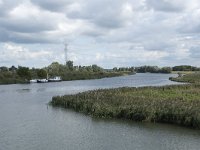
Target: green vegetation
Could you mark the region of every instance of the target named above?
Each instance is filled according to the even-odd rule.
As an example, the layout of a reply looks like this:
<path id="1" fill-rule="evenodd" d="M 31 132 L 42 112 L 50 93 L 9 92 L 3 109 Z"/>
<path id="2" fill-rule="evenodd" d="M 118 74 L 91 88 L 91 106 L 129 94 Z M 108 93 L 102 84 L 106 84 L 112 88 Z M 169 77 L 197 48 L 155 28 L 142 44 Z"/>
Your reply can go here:
<path id="1" fill-rule="evenodd" d="M 39 69 L 38 71 L 37 69 L 37 74 L 38 78 L 43 79 L 47 77 L 47 71 L 43 69 Z"/>
<path id="2" fill-rule="evenodd" d="M 0 84 L 10 84 L 23 83 L 27 83 L 31 76 L 29 68 L 19 66 L 18 68 L 17 68 L 13 66 L 10 68 L 4 67 L 0 67 Z"/>
<path id="3" fill-rule="evenodd" d="M 177 66 L 171 67 L 161 67 L 161 68 L 157 66 L 148 66 L 144 65 L 146 66 L 134 67 L 123 67 L 119 68 L 115 67 L 112 69 L 115 71 L 130 71 L 134 72 L 132 71 L 139 73 L 147 73 L 145 72 L 154 73 L 166 73 L 179 72 L 183 72 L 183 71 L 188 73 L 189 72 L 195 73 L 193 72 L 196 71 L 200 71 L 200 68 L 194 66 L 186 65 Z"/>
<path id="4" fill-rule="evenodd" d="M 172 69 L 171 67 L 164 67 L 160 68 L 157 66 L 142 66 L 138 67 L 123 67 L 119 68 L 115 67 L 112 69 L 117 72 L 118 71 L 128 71 L 140 73 L 148 73 L 146 72 L 151 73 L 171 73 Z"/>
<path id="5" fill-rule="evenodd" d="M 66 81 L 71 80 L 76 80 L 93 79 L 97 79 L 107 77 L 114 77 L 132 73 L 134 72 L 128 71 L 120 71 L 106 70 L 96 65 L 86 66 L 75 66 L 73 65 L 73 61 L 69 61 L 65 63 L 67 64 L 65 65 L 59 64 L 58 62 L 54 62 L 50 65 L 44 68 L 39 69 L 35 68 L 29 69 L 28 67 L 24 67 L 20 66 L 17 68 L 13 66 L 10 68 L 4 67 L 0 67 L 0 84 L 9 84 L 24 83 L 28 83 L 30 79 L 38 79 L 47 78 L 47 73 L 49 77 L 61 76 L 62 80 Z"/>
<path id="6" fill-rule="evenodd" d="M 136 72 L 141 73 L 147 73 L 145 72 L 154 73 L 171 73 L 172 70 L 171 67 L 166 67 L 160 68 L 156 66 L 142 66 L 140 67 L 136 67 L 135 70 Z"/>
<path id="7" fill-rule="evenodd" d="M 183 75 L 180 74 L 179 77 L 175 78 L 171 77 L 170 80 L 178 82 L 186 82 L 200 84 L 200 72 L 195 72 L 197 73 L 191 73 Z"/>
<path id="8" fill-rule="evenodd" d="M 68 61 L 65 66 L 56 62 L 52 63 L 52 64 L 45 68 L 43 69 L 47 70 L 48 73 L 50 77 L 57 76 L 61 76 L 61 78 L 65 81 L 72 80 L 76 80 L 93 79 L 97 79 L 107 77 L 112 77 L 119 76 L 130 73 L 131 72 L 126 72 L 122 71 L 118 72 L 111 70 L 112 71 L 108 71 L 96 65 L 86 66 L 74 66 L 72 61 Z"/>
<path id="9" fill-rule="evenodd" d="M 24 80 L 26 79 L 21 78 L 17 73 L 8 71 L 6 72 L 1 72 L 0 75 L 0 84 L 9 84 L 24 83 L 28 83 Z"/>
<path id="10" fill-rule="evenodd" d="M 195 71 L 173 71 L 170 73 L 175 74 L 185 74 L 183 75 L 195 73 Z"/>
<path id="11" fill-rule="evenodd" d="M 54 62 L 48 66 L 43 68 L 31 68 L 19 66 L 17 68 L 13 66 L 10 68 L 4 67 L 0 67 L 0 84 L 7 84 L 24 83 L 28 83 L 30 79 L 38 79 L 47 78 L 47 74 L 49 78 L 57 76 L 61 76 L 62 80 L 66 81 L 71 80 L 79 80 L 92 79 L 96 79 L 108 77 L 112 77 L 126 75 L 138 73 L 147 73 L 145 72 L 154 73 L 170 73 L 175 71 L 179 71 L 194 72 L 194 70 L 200 70 L 199 68 L 191 66 L 177 66 L 170 68 L 172 67 L 164 67 L 160 68 L 156 66 L 152 66 L 130 67 L 121 67 L 119 68 L 115 67 L 112 69 L 104 69 L 96 65 L 84 66 L 74 66 L 73 61 L 69 61 L 65 63 L 67 64 L 59 64 L 58 62 Z M 175 80 L 173 77 L 171 80 Z"/>
<path id="12" fill-rule="evenodd" d="M 100 90 L 90 91 L 73 95 L 69 95 L 63 96 L 53 97 L 51 103 L 54 106 L 60 106 L 68 108 L 72 108 L 77 111 L 82 112 L 98 117 L 102 117 L 111 118 L 111 117 L 118 118 L 122 118 L 129 119 L 137 121 L 142 121 L 159 122 L 176 124 L 196 128 L 200 128 L 200 85 L 182 85 L 180 86 L 173 86 L 155 87 L 133 88 L 124 88 L 104 90 Z"/>
<path id="13" fill-rule="evenodd" d="M 112 89 L 97 90 L 80 93 L 73 95 L 57 96 L 52 98 L 51 104 L 54 106 L 58 106 L 67 108 L 71 108 L 77 111 L 89 114 L 95 117 L 110 118 L 119 118 L 128 119 L 136 121 L 142 121 L 155 122 L 168 123 L 200 129 L 200 78 L 200 74 L 189 74 L 181 77 L 182 81 L 186 82 L 191 82 L 191 78 L 193 84 L 177 85 L 166 86 L 158 87 L 152 87 L 130 88 L 126 87 L 122 88 Z"/>
<path id="14" fill-rule="evenodd" d="M 200 68 L 194 67 L 195 66 L 186 65 L 182 65 L 180 66 L 176 66 L 172 67 L 172 70 L 175 71 L 200 71 Z"/>
<path id="15" fill-rule="evenodd" d="M 31 79 L 31 73 L 29 68 L 27 67 L 25 67 L 19 66 L 17 70 L 16 69 L 17 75 L 19 75 L 22 79 L 29 80 Z"/>

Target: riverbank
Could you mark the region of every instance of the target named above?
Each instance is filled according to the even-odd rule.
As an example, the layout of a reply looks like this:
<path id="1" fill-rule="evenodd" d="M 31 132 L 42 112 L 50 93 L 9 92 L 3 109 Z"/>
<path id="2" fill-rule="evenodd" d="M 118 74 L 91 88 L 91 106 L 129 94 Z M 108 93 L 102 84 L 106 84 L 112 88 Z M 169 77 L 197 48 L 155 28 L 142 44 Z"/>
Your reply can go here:
<path id="1" fill-rule="evenodd" d="M 126 72 L 87 72 L 71 71 L 73 72 L 69 72 L 66 74 L 62 74 L 62 76 L 61 76 L 63 81 L 81 80 L 96 79 L 107 78 L 112 77 L 123 76 L 131 74 L 135 74 L 136 73 Z M 0 75 L 0 85 L 13 84 L 26 84 L 30 83 L 29 80 L 22 78 L 21 78 L 15 73 L 9 74 L 9 76 L 7 72 L 5 76 L 2 72 Z"/>
<path id="2" fill-rule="evenodd" d="M 173 78 L 175 77 L 168 78 L 172 81 L 179 82 L 186 82 L 194 84 L 194 83 L 199 84 L 200 84 L 200 72 L 195 72 L 197 73 L 192 73 L 183 75 L 179 77 L 178 77 Z"/>
<path id="3" fill-rule="evenodd" d="M 21 84 L 28 83 L 28 81 L 24 79 L 19 77 L 16 73 L 8 72 L 3 72 L 5 73 L 0 73 L 0 85 L 11 84 Z"/>
<path id="4" fill-rule="evenodd" d="M 156 87 L 129 88 L 121 88 L 113 89 L 97 90 L 85 92 L 74 95 L 57 96 L 52 98 L 51 104 L 54 106 L 58 106 L 67 108 L 71 108 L 79 112 L 85 113 L 95 117 L 108 118 L 119 118 L 128 119 L 136 121 L 158 122 L 175 124 L 189 127 L 193 128 L 200 129 L 200 84 L 191 84 L 189 85 L 176 85 Z M 186 80 L 185 78 L 189 79 L 195 76 L 198 78 L 198 75 L 188 75 L 184 77 L 184 83 L 191 80 Z"/>
<path id="5" fill-rule="evenodd" d="M 113 77 L 122 76 L 131 74 L 131 72 L 84 72 L 86 73 L 78 72 L 70 72 L 64 75 L 62 75 L 62 80 L 65 81 L 80 80 L 96 79 L 106 78 Z"/>

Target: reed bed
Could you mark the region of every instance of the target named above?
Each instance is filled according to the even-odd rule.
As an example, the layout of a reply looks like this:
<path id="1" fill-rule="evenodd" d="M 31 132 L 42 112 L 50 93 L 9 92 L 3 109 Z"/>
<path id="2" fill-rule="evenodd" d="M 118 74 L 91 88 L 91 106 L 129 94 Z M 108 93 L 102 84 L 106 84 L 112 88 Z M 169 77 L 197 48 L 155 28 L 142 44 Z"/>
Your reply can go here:
<path id="1" fill-rule="evenodd" d="M 156 87 L 148 87 L 132 88 L 128 87 L 113 89 L 102 89 L 84 92 L 73 95 L 57 96 L 53 97 L 51 102 L 50 102 L 53 106 L 57 106 L 67 108 L 71 108 L 76 111 L 85 113 L 90 115 L 94 117 L 107 118 L 119 118 L 128 119 L 136 121 L 158 122 L 175 124 L 189 127 L 193 128 L 200 129 L 200 84 L 191 84 L 187 85 L 176 85 Z"/>

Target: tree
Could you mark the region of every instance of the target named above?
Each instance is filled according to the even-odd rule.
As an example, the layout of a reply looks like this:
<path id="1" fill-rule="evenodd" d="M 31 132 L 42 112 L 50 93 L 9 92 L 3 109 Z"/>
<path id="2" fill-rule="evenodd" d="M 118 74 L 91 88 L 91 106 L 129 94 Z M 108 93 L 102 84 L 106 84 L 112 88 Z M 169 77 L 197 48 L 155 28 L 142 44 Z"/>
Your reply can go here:
<path id="1" fill-rule="evenodd" d="M 9 68 L 9 71 L 13 71 L 12 72 L 17 70 L 18 69 L 14 66 L 13 66 Z"/>
<path id="2" fill-rule="evenodd" d="M 69 70 L 73 70 L 73 61 L 68 61 L 67 60 L 66 65 L 69 69 Z"/>
<path id="3" fill-rule="evenodd" d="M 161 71 L 159 72 L 164 73 L 171 73 L 172 70 L 171 67 L 165 67 L 161 68 Z"/>
<path id="4" fill-rule="evenodd" d="M 31 75 L 30 71 L 28 67 L 25 67 L 19 66 L 17 70 L 17 74 L 22 78 L 24 78 L 30 80 L 31 79 Z"/>
<path id="5" fill-rule="evenodd" d="M 5 72 L 7 72 L 9 69 L 7 67 L 3 66 L 1 68 L 0 66 L 0 71 Z"/>
<path id="6" fill-rule="evenodd" d="M 117 69 L 119 68 L 115 67 L 114 66 L 113 71 L 117 72 L 119 70 Z"/>
<path id="7" fill-rule="evenodd" d="M 57 76 L 61 73 L 59 72 L 60 64 L 58 62 L 54 62 L 45 69 L 48 70 L 49 75 L 52 76 Z"/>
<path id="8" fill-rule="evenodd" d="M 37 76 L 40 78 L 46 78 L 47 76 L 47 74 L 46 70 L 42 69 L 39 69 L 37 72 Z"/>
<path id="9" fill-rule="evenodd" d="M 93 72 L 100 72 L 104 70 L 100 67 L 96 65 L 92 65 L 92 68 Z"/>

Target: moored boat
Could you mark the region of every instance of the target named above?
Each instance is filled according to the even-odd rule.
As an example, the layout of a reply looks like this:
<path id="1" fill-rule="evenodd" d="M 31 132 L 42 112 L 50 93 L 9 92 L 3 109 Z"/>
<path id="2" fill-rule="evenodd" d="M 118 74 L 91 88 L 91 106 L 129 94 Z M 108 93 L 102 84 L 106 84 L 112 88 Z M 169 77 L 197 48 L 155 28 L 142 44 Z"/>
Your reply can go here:
<path id="1" fill-rule="evenodd" d="M 57 77 L 50 78 L 49 77 L 48 82 L 58 82 L 62 81 L 61 77 L 59 76 L 55 76 Z"/>
<path id="2" fill-rule="evenodd" d="M 38 78 L 37 83 L 47 83 L 49 81 L 46 79 L 39 79 Z"/>
<path id="3" fill-rule="evenodd" d="M 33 79 L 28 82 L 32 83 L 37 83 L 37 79 Z"/>

